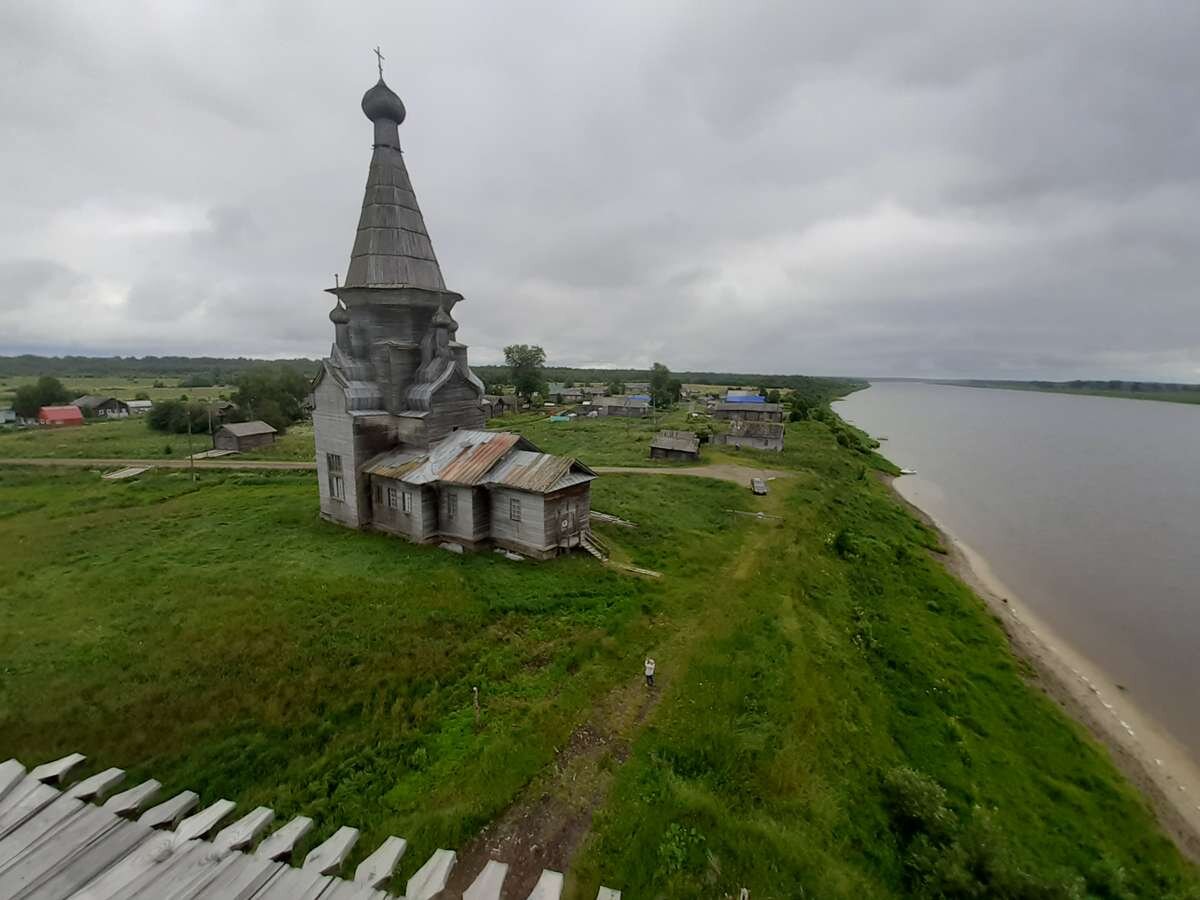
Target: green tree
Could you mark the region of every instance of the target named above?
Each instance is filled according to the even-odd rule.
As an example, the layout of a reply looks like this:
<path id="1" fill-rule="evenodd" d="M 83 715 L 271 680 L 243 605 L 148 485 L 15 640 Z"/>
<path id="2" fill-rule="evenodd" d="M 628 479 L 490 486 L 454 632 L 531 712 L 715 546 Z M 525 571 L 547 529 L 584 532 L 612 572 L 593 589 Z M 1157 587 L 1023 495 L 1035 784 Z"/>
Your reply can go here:
<path id="1" fill-rule="evenodd" d="M 618 380 L 613 380 L 608 385 L 609 394 L 616 396 L 624 394 L 625 390 L 625 384 Z"/>
<path id="2" fill-rule="evenodd" d="M 309 392 L 309 383 L 305 377 L 288 366 L 258 366 L 242 373 L 237 380 L 238 389 L 233 396 L 233 402 L 238 408 L 238 415 L 245 420 L 263 420 L 283 433 L 289 425 L 299 420 L 303 414 L 303 403 Z"/>
<path id="3" fill-rule="evenodd" d="M 776 389 L 772 389 L 768 391 L 766 398 L 767 402 L 772 403 L 779 403 L 781 398 L 780 392 Z"/>
<path id="4" fill-rule="evenodd" d="M 682 390 L 682 383 L 671 377 L 671 373 L 668 367 L 656 361 L 652 366 L 650 373 L 650 390 L 652 402 L 656 407 L 665 408 L 678 401 Z"/>
<path id="5" fill-rule="evenodd" d="M 207 404 L 200 402 L 187 402 L 175 399 L 166 399 L 153 404 L 146 417 L 148 426 L 152 429 L 168 433 L 186 433 L 189 429 L 189 418 L 191 433 L 196 434 L 207 434 L 209 429 L 209 417 Z"/>
<path id="6" fill-rule="evenodd" d="M 510 370 L 510 378 L 516 393 L 527 401 L 531 400 L 533 394 L 542 392 L 544 383 L 543 371 L 545 364 L 545 352 L 540 346 L 520 344 L 504 347 L 505 362 Z"/>
<path id="7" fill-rule="evenodd" d="M 57 378 L 43 375 L 36 383 L 22 386 L 16 390 L 13 406 L 16 415 L 26 418 L 35 418 L 40 408 L 44 406 L 60 405 L 69 402 L 71 395 Z"/>

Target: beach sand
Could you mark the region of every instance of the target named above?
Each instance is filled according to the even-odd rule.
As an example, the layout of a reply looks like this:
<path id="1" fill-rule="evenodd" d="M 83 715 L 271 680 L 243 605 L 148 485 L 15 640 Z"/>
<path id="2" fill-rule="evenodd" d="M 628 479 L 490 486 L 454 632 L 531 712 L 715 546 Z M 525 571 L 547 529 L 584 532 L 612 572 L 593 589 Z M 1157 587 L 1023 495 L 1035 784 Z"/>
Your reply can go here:
<path id="1" fill-rule="evenodd" d="M 1029 662 L 1037 674 L 1034 683 L 1106 746 L 1115 764 L 1143 794 L 1161 824 L 1188 857 L 1200 863 L 1200 769 L 1188 751 L 1137 706 L 1135 698 L 1122 689 L 1094 663 L 1036 616 L 1000 579 L 981 555 L 946 531 L 938 522 L 904 495 L 893 478 L 885 478 L 896 496 L 920 519 L 939 533 L 947 553 L 934 555 L 988 604 L 1003 625 L 1015 654 Z"/>

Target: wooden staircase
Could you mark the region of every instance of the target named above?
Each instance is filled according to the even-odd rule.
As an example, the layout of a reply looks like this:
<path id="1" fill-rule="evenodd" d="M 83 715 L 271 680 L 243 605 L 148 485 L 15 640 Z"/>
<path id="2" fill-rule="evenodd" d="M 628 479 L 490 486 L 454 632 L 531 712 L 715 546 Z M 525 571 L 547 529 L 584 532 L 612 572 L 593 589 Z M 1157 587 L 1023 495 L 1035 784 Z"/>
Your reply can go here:
<path id="1" fill-rule="evenodd" d="M 580 546 L 597 559 L 603 562 L 607 561 L 611 554 L 610 548 L 603 540 L 593 533 L 589 531 L 581 534 L 580 539 Z"/>

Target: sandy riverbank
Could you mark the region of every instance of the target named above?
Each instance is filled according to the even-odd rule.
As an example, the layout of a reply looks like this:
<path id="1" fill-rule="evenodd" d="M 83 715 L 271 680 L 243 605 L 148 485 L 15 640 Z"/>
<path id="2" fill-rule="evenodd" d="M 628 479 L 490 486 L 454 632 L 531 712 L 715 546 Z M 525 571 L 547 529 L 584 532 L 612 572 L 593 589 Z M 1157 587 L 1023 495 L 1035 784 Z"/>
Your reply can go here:
<path id="1" fill-rule="evenodd" d="M 897 497 L 915 514 L 940 534 L 947 553 L 939 557 L 948 569 L 968 585 L 992 608 L 1004 627 L 1015 654 L 1029 662 L 1037 674 L 1036 684 L 1107 747 L 1115 764 L 1143 794 L 1162 825 L 1186 855 L 1200 863 L 1200 770 L 1188 751 L 1137 706 L 1134 698 L 1120 688 L 1107 674 L 1035 615 L 1002 581 L 979 553 L 947 532 L 936 520 L 905 497 L 892 479 L 886 479 Z"/>

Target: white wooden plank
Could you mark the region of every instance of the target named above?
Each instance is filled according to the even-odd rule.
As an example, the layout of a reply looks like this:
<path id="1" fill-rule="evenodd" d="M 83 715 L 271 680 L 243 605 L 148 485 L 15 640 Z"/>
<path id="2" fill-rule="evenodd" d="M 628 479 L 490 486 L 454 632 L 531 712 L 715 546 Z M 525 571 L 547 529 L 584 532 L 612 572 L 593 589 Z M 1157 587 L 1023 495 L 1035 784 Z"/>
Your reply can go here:
<path id="1" fill-rule="evenodd" d="M 596 900 L 620 900 L 621 892 L 607 887 L 601 886 L 599 889 Z"/>
<path id="2" fill-rule="evenodd" d="M 125 791 L 114 795 L 103 804 L 103 808 L 117 815 L 130 815 L 136 812 L 156 795 L 162 786 L 157 780 L 149 779 L 136 786 Z"/>
<path id="3" fill-rule="evenodd" d="M 499 900 L 504 881 L 509 868 L 508 864 L 493 860 L 489 860 L 483 869 L 463 894 L 462 900 Z"/>
<path id="4" fill-rule="evenodd" d="M 113 767 L 98 773 L 73 785 L 66 793 L 68 796 L 84 800 L 88 800 L 102 795 L 116 786 L 125 778 L 124 770 Z"/>
<path id="5" fill-rule="evenodd" d="M 236 805 L 232 800 L 220 799 L 201 811 L 182 820 L 175 830 L 175 839 L 177 843 L 202 838 L 214 829 L 219 822 L 232 812 Z"/>
<path id="6" fill-rule="evenodd" d="M 379 887 L 391 876 L 407 848 L 407 841 L 401 837 L 389 836 L 375 851 L 362 861 L 356 870 L 354 878 L 355 882 L 373 887 Z"/>
<path id="7" fill-rule="evenodd" d="M 139 817 L 138 822 L 147 826 L 156 828 L 171 826 L 197 804 L 199 797 L 195 792 L 185 791 L 148 810 Z"/>
<path id="8" fill-rule="evenodd" d="M 264 839 L 254 853 L 259 857 L 274 860 L 281 860 L 289 856 L 293 851 L 296 844 L 313 828 L 313 819 L 303 816 L 298 816 Z"/>
<path id="9" fill-rule="evenodd" d="M 311 869 L 297 869 L 284 866 L 262 891 L 254 896 L 254 900 L 310 900 L 318 897 L 334 883 L 335 879 Z"/>
<path id="10" fill-rule="evenodd" d="M 176 850 L 156 865 L 146 870 L 127 886 L 119 896 L 124 900 L 164 900 L 179 886 L 185 883 L 189 875 L 194 873 L 197 865 L 202 865 L 209 857 L 208 846 L 199 840 L 176 845 Z"/>
<path id="11" fill-rule="evenodd" d="M 137 849 L 153 832 L 146 827 L 114 818 L 109 820 L 111 826 L 101 836 L 84 847 L 38 883 L 22 900 L 58 900 L 65 897 L 77 898 L 90 898 L 95 896 L 83 890 L 84 886 L 93 883 Z"/>
<path id="12" fill-rule="evenodd" d="M 225 900 L 250 900 L 259 896 L 264 887 L 274 879 L 279 871 L 285 868 L 285 864 L 240 853 L 232 854 L 236 860 L 235 865 L 226 870 L 206 886 L 204 897 Z"/>
<path id="13" fill-rule="evenodd" d="M 78 892 L 71 900 L 114 900 L 128 896 L 131 885 L 149 871 L 166 863 L 175 853 L 171 835 L 153 831 L 148 827 L 135 822 L 124 822 L 125 827 L 131 831 L 136 830 L 142 837 L 141 842 L 126 856 Z"/>
<path id="14" fill-rule="evenodd" d="M 26 820 L 61 795 L 59 791 L 27 775 L 23 782 L 9 792 L 0 803 L 0 838 L 4 837 Z"/>
<path id="15" fill-rule="evenodd" d="M 39 843 L 63 824 L 84 806 L 84 802 L 59 794 L 56 799 L 28 817 L 0 840 L 0 869 Z"/>
<path id="16" fill-rule="evenodd" d="M 132 896 L 142 900 L 187 900 L 208 896 L 208 888 L 222 876 L 236 869 L 241 858 L 241 854 L 230 854 L 222 858 L 215 855 L 211 844 L 197 840 L 182 844 L 188 851 L 156 880 Z"/>
<path id="17" fill-rule="evenodd" d="M 78 753 L 73 753 L 56 760 L 37 767 L 29 773 L 30 777 L 43 782 L 58 782 L 69 772 L 85 761 L 86 757 Z"/>
<path id="18" fill-rule="evenodd" d="M 242 849 L 250 844 L 267 828 L 274 818 L 274 810 L 260 805 L 251 812 L 221 830 L 216 836 L 213 843 L 219 853 Z"/>
<path id="19" fill-rule="evenodd" d="M 25 767 L 15 759 L 10 759 L 0 764 L 0 798 L 4 797 L 7 793 L 21 783 L 26 774 Z"/>
<path id="20" fill-rule="evenodd" d="M 560 900 L 564 882 L 564 875 L 556 871 L 545 869 L 533 889 L 528 896 L 526 900 Z"/>
<path id="21" fill-rule="evenodd" d="M 385 891 L 358 882 L 354 882 L 337 879 L 320 896 L 320 900 L 396 900 Z"/>
<path id="22" fill-rule="evenodd" d="M 348 826 L 342 826 L 328 839 L 309 852 L 303 863 L 303 868 L 316 870 L 324 874 L 331 874 L 339 868 L 349 854 L 359 837 L 359 830 Z"/>
<path id="23" fill-rule="evenodd" d="M 430 858 L 407 882 L 405 893 L 405 900 L 428 900 L 443 889 L 457 860 L 456 855 L 453 851 L 438 848 Z"/>
<path id="24" fill-rule="evenodd" d="M 52 874 L 70 858 L 112 827 L 113 817 L 99 809 L 82 803 L 83 808 L 60 822 L 0 869 L 0 897 L 14 897 Z"/>

